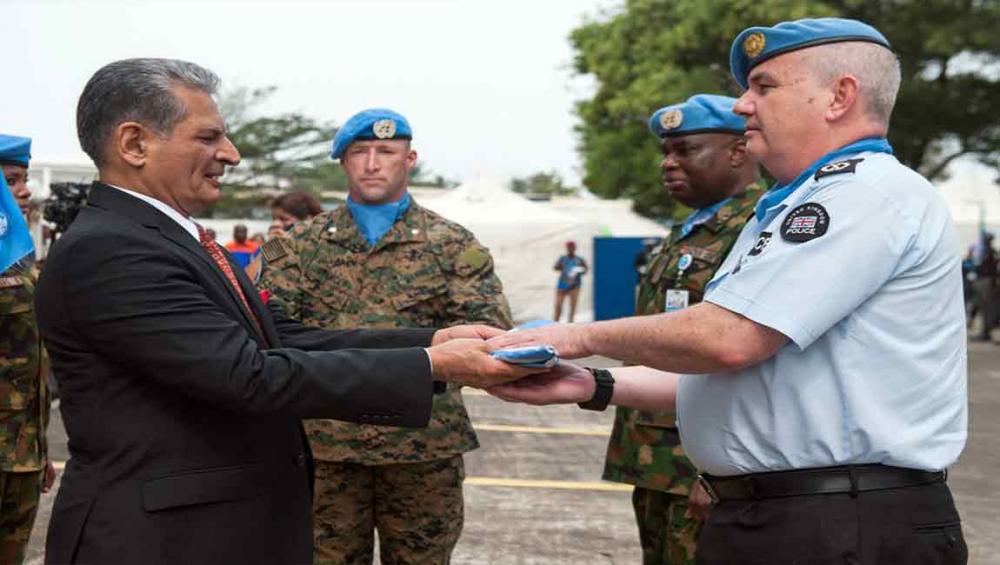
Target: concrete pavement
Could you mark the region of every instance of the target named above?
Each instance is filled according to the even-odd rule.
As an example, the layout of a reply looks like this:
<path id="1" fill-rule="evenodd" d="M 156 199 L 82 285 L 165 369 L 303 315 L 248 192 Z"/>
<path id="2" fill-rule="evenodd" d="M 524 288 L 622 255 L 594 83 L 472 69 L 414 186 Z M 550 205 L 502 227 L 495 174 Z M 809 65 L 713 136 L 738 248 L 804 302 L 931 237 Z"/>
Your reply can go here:
<path id="1" fill-rule="evenodd" d="M 632 564 L 642 562 L 627 487 L 599 481 L 612 413 L 592 413 L 565 406 L 541 408 L 509 405 L 475 391 L 466 391 L 466 403 L 479 431 L 482 448 L 467 456 L 466 525 L 452 562 L 463 565 L 545 565 Z M 971 343 L 969 347 L 970 385 L 970 439 L 962 458 L 952 469 L 949 481 L 961 513 L 972 564 L 1000 565 L 1000 409 L 1000 345 Z M 54 495 L 44 495 L 31 544 L 28 563 L 42 563 L 43 540 Z M 65 461 L 68 456 L 64 428 L 56 410 L 49 432 L 53 460 Z"/>

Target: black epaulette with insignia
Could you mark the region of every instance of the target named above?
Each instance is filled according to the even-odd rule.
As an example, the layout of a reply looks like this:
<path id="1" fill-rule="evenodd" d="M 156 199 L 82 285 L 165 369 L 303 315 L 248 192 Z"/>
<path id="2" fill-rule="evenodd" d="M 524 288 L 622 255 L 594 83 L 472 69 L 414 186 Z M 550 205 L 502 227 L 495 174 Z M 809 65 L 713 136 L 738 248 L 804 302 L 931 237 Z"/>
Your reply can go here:
<path id="1" fill-rule="evenodd" d="M 288 254 L 287 244 L 283 237 L 276 237 L 267 241 L 261 248 L 261 253 L 264 259 L 269 262 L 272 262 L 282 258 Z"/>
<path id="2" fill-rule="evenodd" d="M 839 174 L 856 172 L 857 165 L 865 159 L 860 158 L 858 159 L 851 159 L 830 163 L 821 167 L 815 174 L 813 178 L 817 180 L 823 177 Z"/>

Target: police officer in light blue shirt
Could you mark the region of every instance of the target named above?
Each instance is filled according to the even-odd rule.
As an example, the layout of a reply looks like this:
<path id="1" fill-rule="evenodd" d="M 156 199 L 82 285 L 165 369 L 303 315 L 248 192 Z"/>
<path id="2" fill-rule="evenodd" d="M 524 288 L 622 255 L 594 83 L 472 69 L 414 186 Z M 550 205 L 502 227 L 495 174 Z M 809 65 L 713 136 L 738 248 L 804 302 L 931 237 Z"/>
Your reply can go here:
<path id="1" fill-rule="evenodd" d="M 582 401 L 585 408 L 600 408 L 610 403 L 644 409 L 676 406 L 683 445 L 716 503 L 698 544 L 698 563 L 965 563 L 967 552 L 945 473 L 964 448 L 967 427 L 966 342 L 958 240 L 945 205 L 933 185 L 897 161 L 885 136 L 900 81 L 899 65 L 887 39 L 870 25 L 850 20 L 823 17 L 747 29 L 733 41 L 730 64 L 736 81 L 746 89 L 733 110 L 747 118 L 747 152 L 767 168 L 779 183 L 761 198 L 749 223 L 707 289 L 704 303 L 673 313 L 573 326 L 552 326 L 495 338 L 497 347 L 549 342 L 566 359 L 600 354 L 647 367 L 616 369 L 609 375 L 564 367 L 558 376 L 494 388 L 493 392 L 506 399 L 538 403 Z"/>

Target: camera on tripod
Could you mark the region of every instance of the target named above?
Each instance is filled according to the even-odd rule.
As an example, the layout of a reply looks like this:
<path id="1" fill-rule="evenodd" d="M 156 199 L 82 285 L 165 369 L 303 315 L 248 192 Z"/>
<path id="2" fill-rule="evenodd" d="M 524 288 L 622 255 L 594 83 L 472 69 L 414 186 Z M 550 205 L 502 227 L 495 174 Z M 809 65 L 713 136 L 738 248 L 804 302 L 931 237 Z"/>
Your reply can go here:
<path id="1" fill-rule="evenodd" d="M 44 201 L 44 209 L 43 218 L 54 226 L 53 232 L 57 234 L 64 233 L 86 203 L 88 190 L 92 186 L 88 183 L 66 182 L 50 184 L 51 196 Z"/>

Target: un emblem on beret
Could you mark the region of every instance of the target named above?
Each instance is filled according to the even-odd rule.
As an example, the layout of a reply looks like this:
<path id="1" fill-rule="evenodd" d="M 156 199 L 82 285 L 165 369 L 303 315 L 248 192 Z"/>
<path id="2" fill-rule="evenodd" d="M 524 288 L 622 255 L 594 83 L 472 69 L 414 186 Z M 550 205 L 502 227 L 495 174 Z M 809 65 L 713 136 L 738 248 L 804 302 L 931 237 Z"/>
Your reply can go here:
<path id="1" fill-rule="evenodd" d="M 766 41 L 764 34 L 759 32 L 753 32 L 744 39 L 742 46 L 745 54 L 750 58 L 754 58 L 761 54 L 765 47 Z"/>
<path id="2" fill-rule="evenodd" d="M 665 130 L 675 129 L 681 125 L 683 121 L 683 113 L 679 110 L 676 109 L 665 112 L 661 115 L 659 120 L 661 127 Z"/>
<path id="3" fill-rule="evenodd" d="M 7 234 L 9 224 L 7 217 L 4 213 L 0 212 L 0 238 Z"/>
<path id="4" fill-rule="evenodd" d="M 390 119 L 384 119 L 375 122 L 372 127 L 374 135 L 379 139 L 388 139 L 394 137 L 396 133 L 396 125 L 394 120 Z"/>

